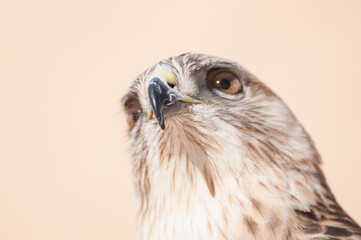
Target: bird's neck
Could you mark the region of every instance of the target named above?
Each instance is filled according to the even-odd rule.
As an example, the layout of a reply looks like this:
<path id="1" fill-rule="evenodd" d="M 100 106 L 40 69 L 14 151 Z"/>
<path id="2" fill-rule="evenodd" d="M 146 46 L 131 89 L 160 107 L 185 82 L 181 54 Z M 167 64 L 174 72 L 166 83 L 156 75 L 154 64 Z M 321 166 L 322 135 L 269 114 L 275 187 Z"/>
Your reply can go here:
<path id="1" fill-rule="evenodd" d="M 276 235 L 281 240 L 294 229 L 291 224 L 293 220 L 293 205 L 302 208 L 307 208 L 306 195 L 312 196 L 311 190 L 307 189 L 301 181 L 296 182 L 289 181 L 292 177 L 281 171 L 273 169 L 268 166 L 255 166 L 250 163 L 244 163 L 243 169 L 231 168 L 218 165 L 205 166 L 199 163 L 195 164 L 189 153 L 177 158 L 159 159 L 148 165 L 146 170 L 139 174 L 137 187 L 138 197 L 138 215 L 139 239 L 253 239 L 256 235 L 258 239 L 274 239 Z M 205 157 L 201 154 L 197 153 L 200 158 Z M 238 161 L 247 161 L 245 158 Z M 213 161 L 207 158 L 207 162 Z"/>
<path id="2" fill-rule="evenodd" d="M 139 234 L 139 239 L 282 239 L 286 239 L 286 235 L 294 231 L 294 209 L 306 210 L 314 200 L 315 193 L 320 187 L 316 176 L 318 172 L 317 167 L 311 157 L 298 154 L 310 145 L 296 145 L 291 148 L 292 152 L 282 152 L 282 149 L 272 149 L 273 142 L 241 142 L 230 133 L 226 139 L 221 134 L 213 131 L 212 136 L 200 130 L 172 129 L 167 130 L 154 141 L 157 145 L 149 142 L 149 151 L 144 153 L 144 159 L 137 159 L 134 164 L 134 172 L 138 201 L 137 210 Z M 288 164 L 288 158 L 292 158 L 293 165 Z M 159 142 L 163 148 L 159 151 Z M 301 162 L 305 159 L 306 163 Z"/>

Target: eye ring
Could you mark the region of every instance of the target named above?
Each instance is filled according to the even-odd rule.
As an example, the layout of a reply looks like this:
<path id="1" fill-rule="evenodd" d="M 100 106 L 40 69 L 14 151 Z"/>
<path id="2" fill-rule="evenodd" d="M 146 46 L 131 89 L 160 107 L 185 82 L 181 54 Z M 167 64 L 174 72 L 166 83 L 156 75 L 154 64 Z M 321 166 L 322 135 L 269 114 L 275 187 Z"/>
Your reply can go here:
<path id="1" fill-rule="evenodd" d="M 134 127 L 140 116 L 142 112 L 140 107 L 138 103 L 134 100 L 130 100 L 125 104 L 124 108 L 126 116 L 126 120 L 128 124 L 130 130 L 132 130 Z"/>
<path id="2" fill-rule="evenodd" d="M 229 71 L 225 70 L 219 70 L 217 71 L 211 72 L 209 75 L 208 85 L 213 92 L 223 97 L 234 99 L 239 97 L 237 97 L 243 92 L 243 83 L 240 78 L 237 77 L 237 75 Z"/>

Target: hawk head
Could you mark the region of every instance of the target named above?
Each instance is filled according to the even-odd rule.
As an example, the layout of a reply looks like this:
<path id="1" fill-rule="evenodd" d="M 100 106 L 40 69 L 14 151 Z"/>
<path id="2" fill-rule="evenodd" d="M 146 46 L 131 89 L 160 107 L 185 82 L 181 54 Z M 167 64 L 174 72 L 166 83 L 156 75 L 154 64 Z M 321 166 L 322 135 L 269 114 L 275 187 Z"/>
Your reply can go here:
<path id="1" fill-rule="evenodd" d="M 211 229 L 208 237 L 223 236 L 227 239 L 236 239 L 240 232 L 248 231 L 253 236 L 257 235 L 256 231 L 275 234 L 281 231 L 279 240 L 288 235 L 296 217 L 296 211 L 308 212 L 312 211 L 312 206 L 334 200 L 319 168 L 319 156 L 309 136 L 283 101 L 264 84 L 248 71 L 236 63 L 224 59 L 198 54 L 189 53 L 163 60 L 147 70 L 136 79 L 122 100 L 129 126 L 129 135 L 131 143 L 132 163 L 138 203 L 138 221 L 143 239 L 174 239 L 177 234 L 183 234 L 189 239 L 199 239 L 197 234 L 204 234 L 204 229 Z M 234 232 L 242 226 L 243 230 Z M 297 231 L 302 227 L 294 226 Z M 264 235 L 258 239 L 267 239 Z"/>
<path id="2" fill-rule="evenodd" d="M 137 78 L 124 97 L 122 103 L 126 113 L 134 161 L 143 161 L 147 164 L 151 161 L 168 162 L 175 158 L 184 158 L 196 166 L 207 169 L 197 169 L 202 172 L 209 170 L 214 173 L 221 170 L 213 169 L 220 165 L 224 168 L 237 168 L 241 171 L 250 171 L 263 165 L 274 168 L 312 171 L 310 166 L 318 162 L 319 157 L 309 136 L 282 100 L 265 85 L 249 72 L 238 64 L 228 60 L 204 55 L 187 53 L 182 55 L 163 60 L 147 70 Z M 208 181 L 211 193 L 214 194 L 214 184 Z"/>

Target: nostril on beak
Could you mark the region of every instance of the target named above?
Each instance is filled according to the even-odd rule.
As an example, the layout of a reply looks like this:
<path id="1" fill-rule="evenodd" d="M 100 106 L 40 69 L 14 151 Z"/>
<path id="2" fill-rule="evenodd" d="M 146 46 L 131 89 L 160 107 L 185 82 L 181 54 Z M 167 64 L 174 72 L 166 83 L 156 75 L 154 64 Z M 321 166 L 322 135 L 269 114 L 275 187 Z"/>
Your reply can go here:
<path id="1" fill-rule="evenodd" d="M 168 106 L 172 104 L 171 101 L 167 100 L 165 100 L 163 104 L 165 105 L 163 106 Z"/>

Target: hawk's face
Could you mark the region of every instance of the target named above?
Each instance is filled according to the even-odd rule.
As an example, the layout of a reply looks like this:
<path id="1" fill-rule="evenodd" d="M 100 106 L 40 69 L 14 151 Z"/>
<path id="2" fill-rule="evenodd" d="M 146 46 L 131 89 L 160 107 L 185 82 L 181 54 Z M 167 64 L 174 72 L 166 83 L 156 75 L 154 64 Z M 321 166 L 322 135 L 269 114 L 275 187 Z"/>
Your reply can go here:
<path id="1" fill-rule="evenodd" d="M 143 166 L 157 163 L 154 167 L 156 172 L 161 172 L 161 166 L 167 166 L 168 171 L 178 165 L 191 163 L 198 171 L 204 175 L 211 193 L 214 194 L 214 186 L 217 176 L 223 176 L 219 169 L 233 169 L 239 171 L 247 171 L 252 174 L 256 171 L 267 171 L 270 167 L 278 169 L 281 174 L 288 174 L 286 169 L 301 169 L 312 172 L 312 162 L 317 162 L 318 156 L 307 134 L 283 102 L 267 87 L 255 77 L 242 67 L 233 62 L 219 58 L 196 54 L 186 54 L 164 60 L 149 69 L 138 77 L 122 100 L 127 116 L 134 160 L 134 171 L 139 171 Z M 181 172 L 182 177 L 194 173 L 189 169 Z"/>

